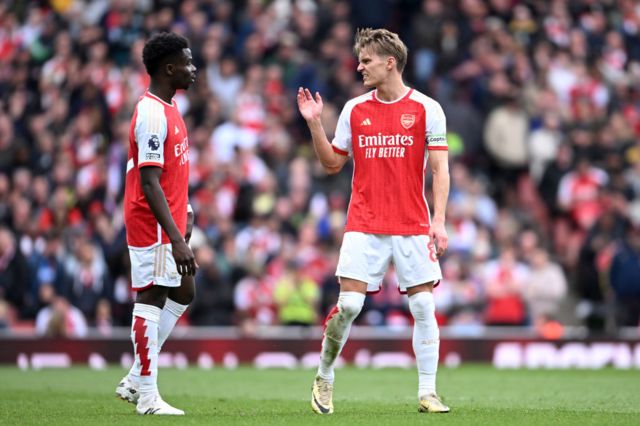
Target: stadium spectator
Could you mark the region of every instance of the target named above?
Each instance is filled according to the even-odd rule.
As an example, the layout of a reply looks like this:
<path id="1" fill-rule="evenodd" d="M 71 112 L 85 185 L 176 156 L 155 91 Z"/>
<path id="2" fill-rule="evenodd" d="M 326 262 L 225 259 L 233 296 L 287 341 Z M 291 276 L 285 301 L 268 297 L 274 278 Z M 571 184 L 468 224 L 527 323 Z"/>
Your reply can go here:
<path id="1" fill-rule="evenodd" d="M 100 299 L 96 305 L 95 312 L 95 320 L 93 321 L 93 325 L 101 336 L 111 336 L 113 329 L 113 321 L 111 311 L 111 305 L 107 299 Z"/>
<path id="2" fill-rule="evenodd" d="M 591 329 L 602 331 L 612 326 L 613 319 L 608 308 L 610 301 L 610 284 L 607 279 L 607 272 L 609 267 L 612 251 L 617 241 L 623 239 L 627 230 L 627 219 L 614 209 L 608 208 L 590 230 L 579 250 L 575 270 L 576 276 L 576 292 L 580 301 L 576 308 L 577 316 L 587 324 Z"/>
<path id="3" fill-rule="evenodd" d="M 515 250 L 510 247 L 506 247 L 501 250 L 498 258 L 485 265 L 482 278 L 483 286 L 487 299 L 487 303 L 484 315 L 484 322 L 489 325 L 525 325 L 527 318 L 527 313 L 524 301 L 524 288 L 530 276 L 529 267 L 517 261 Z"/>
<path id="4" fill-rule="evenodd" d="M 562 133 L 560 129 L 560 120 L 555 113 L 548 112 L 543 115 L 543 126 L 530 133 L 528 142 L 529 150 L 529 161 L 530 173 L 533 179 L 539 184 L 547 167 L 557 156 L 559 146 L 562 142 Z"/>
<path id="5" fill-rule="evenodd" d="M 603 209 L 600 197 L 600 191 L 608 182 L 609 178 L 606 172 L 601 169 L 592 167 L 588 157 L 579 157 L 576 162 L 576 166 L 575 170 L 566 174 L 560 181 L 558 192 L 558 203 L 562 209 L 568 212 L 575 223 L 579 228 L 585 230 L 590 229 L 597 219 L 601 214 Z"/>
<path id="6" fill-rule="evenodd" d="M 88 332 L 87 322 L 81 311 L 77 308 L 69 303 L 68 300 L 61 296 L 54 296 L 49 305 L 41 309 L 36 316 L 35 325 L 36 335 L 54 338 L 77 338 L 86 337 Z"/>
<path id="7" fill-rule="evenodd" d="M 545 249 L 537 247 L 533 250 L 529 259 L 530 272 L 523 286 L 524 300 L 527 302 L 529 314 L 532 322 L 537 323 L 540 318 L 561 318 L 561 305 L 567 294 L 568 288 L 566 279 L 560 266 L 549 259 L 549 254 Z"/>
<path id="8" fill-rule="evenodd" d="M 253 260 L 251 260 L 245 264 L 246 275 L 241 278 L 236 285 L 234 291 L 234 305 L 237 316 L 237 323 L 243 332 L 249 335 L 254 334 L 256 325 L 271 325 L 276 323 L 276 315 L 273 296 L 273 282 L 269 279 L 263 278 L 264 272 L 260 263 Z"/>
<path id="9" fill-rule="evenodd" d="M 411 23 L 412 33 L 410 48 L 415 49 L 414 58 L 414 67 L 413 71 L 416 83 L 422 86 L 430 79 L 436 68 L 439 49 L 442 37 L 441 33 L 445 18 L 444 13 L 445 11 L 441 0 L 424 0 L 419 11 L 414 17 Z"/>
<path id="10" fill-rule="evenodd" d="M 24 305 L 29 311 L 29 317 L 33 316 L 45 305 L 49 304 L 52 294 L 66 294 L 70 288 L 69 277 L 66 271 L 63 260 L 65 255 L 64 246 L 60 236 L 54 232 L 45 235 L 42 244 L 36 244 L 36 248 L 30 257 L 29 262 L 32 273 L 30 284 L 30 291 L 27 293 L 29 302 Z"/>
<path id="11" fill-rule="evenodd" d="M 287 325 L 298 325 L 307 326 L 315 324 L 317 317 L 317 306 L 320 295 L 318 285 L 307 273 L 301 262 L 292 261 L 287 262 L 281 277 L 276 280 L 273 291 L 273 298 L 278 310 L 278 317 L 280 324 Z"/>
<path id="12" fill-rule="evenodd" d="M 513 188 L 513 183 L 527 165 L 529 160 L 529 154 L 527 146 L 527 139 L 529 135 L 529 119 L 515 96 L 514 88 L 510 86 L 500 90 L 505 92 L 500 95 L 504 100 L 504 104 L 490 112 L 485 125 L 484 135 L 485 147 L 492 161 L 492 183 L 495 187 L 499 197 L 505 197 L 507 188 Z M 497 75 L 495 84 L 511 84 L 500 80 L 506 80 L 506 76 Z"/>
<path id="13" fill-rule="evenodd" d="M 71 303 L 80 309 L 85 317 L 91 321 L 95 319 L 96 309 L 99 301 L 112 293 L 111 283 L 103 253 L 99 249 L 94 243 L 89 241 L 84 236 L 80 236 L 73 242 L 72 251 L 68 255 L 64 262 L 65 273 L 69 278 L 69 288 L 66 292 Z"/>
<path id="14" fill-rule="evenodd" d="M 615 307 L 617 323 L 618 325 L 634 327 L 640 325 L 640 278 L 640 228 L 637 224 L 630 229 L 626 237 L 620 241 L 616 247 L 611 261 L 610 272 L 611 287 L 615 297 Z"/>
<path id="15" fill-rule="evenodd" d="M 434 295 L 438 308 L 436 312 L 440 323 L 450 326 L 457 332 L 461 332 L 483 324 L 482 312 L 484 305 L 484 296 L 481 281 L 472 273 L 468 259 L 470 258 L 451 254 L 443 263 L 443 280 L 447 285 L 438 290 Z"/>
<path id="16" fill-rule="evenodd" d="M 10 229 L 0 225 L 0 300 L 5 300 L 18 310 L 26 308 L 27 285 L 29 281 L 29 266 L 21 251 L 16 243 L 16 238 Z"/>
<path id="17" fill-rule="evenodd" d="M 195 249 L 196 261 L 200 267 L 195 278 L 196 292 L 198 296 L 191 305 L 189 312 L 189 317 L 193 325 L 219 325 L 226 326 L 234 324 L 232 273 L 222 264 L 224 260 L 215 257 L 215 251 L 206 244 Z"/>

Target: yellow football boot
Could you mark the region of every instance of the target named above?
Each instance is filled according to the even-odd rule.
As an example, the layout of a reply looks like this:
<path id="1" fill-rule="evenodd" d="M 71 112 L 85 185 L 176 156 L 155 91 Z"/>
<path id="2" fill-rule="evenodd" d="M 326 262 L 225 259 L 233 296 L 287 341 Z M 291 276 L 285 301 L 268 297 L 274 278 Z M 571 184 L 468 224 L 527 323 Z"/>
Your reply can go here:
<path id="1" fill-rule="evenodd" d="M 314 381 L 312 389 L 312 393 L 311 404 L 313 411 L 319 414 L 332 414 L 333 412 L 332 396 L 333 392 L 333 385 L 317 376 Z"/>
<path id="2" fill-rule="evenodd" d="M 436 413 L 447 413 L 451 410 L 448 406 L 444 405 L 438 396 L 434 392 L 420 398 L 419 403 L 419 412 Z"/>

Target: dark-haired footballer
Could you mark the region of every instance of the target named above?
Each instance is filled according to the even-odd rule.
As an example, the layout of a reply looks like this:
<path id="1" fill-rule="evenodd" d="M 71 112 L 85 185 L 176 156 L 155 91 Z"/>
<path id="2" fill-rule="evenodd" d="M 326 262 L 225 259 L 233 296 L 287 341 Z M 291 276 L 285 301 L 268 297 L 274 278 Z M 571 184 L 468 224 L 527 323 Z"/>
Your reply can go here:
<path id="1" fill-rule="evenodd" d="M 193 65 L 191 51 L 185 38 L 173 33 L 160 33 L 151 37 L 143 48 L 143 61 L 151 80 L 148 90 L 139 100 L 131 122 L 129 135 L 130 145 L 126 174 L 124 213 L 127 241 L 131 263 L 131 284 L 137 294 L 133 312 L 131 337 L 134 349 L 134 362 L 128 374 L 121 381 L 116 389 L 117 396 L 136 405 L 138 414 L 170 415 L 185 415 L 183 411 L 169 405 L 160 396 L 157 385 L 159 351 L 180 317 L 194 297 L 194 277 L 197 267 L 194 255 L 188 244 L 193 223 L 193 213 L 188 203 L 189 142 L 185 125 L 173 97 L 178 89 L 188 89 L 195 80 L 197 68 Z"/>

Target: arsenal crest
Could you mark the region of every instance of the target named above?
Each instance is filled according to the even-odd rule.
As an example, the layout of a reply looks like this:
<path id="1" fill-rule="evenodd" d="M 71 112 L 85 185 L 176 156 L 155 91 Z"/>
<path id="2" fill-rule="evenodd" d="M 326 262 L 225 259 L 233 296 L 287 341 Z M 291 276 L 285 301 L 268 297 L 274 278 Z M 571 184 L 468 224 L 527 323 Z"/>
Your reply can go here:
<path id="1" fill-rule="evenodd" d="M 405 129 L 409 129 L 410 128 L 414 125 L 415 121 L 415 115 L 411 114 L 402 114 L 401 117 L 401 124 Z"/>

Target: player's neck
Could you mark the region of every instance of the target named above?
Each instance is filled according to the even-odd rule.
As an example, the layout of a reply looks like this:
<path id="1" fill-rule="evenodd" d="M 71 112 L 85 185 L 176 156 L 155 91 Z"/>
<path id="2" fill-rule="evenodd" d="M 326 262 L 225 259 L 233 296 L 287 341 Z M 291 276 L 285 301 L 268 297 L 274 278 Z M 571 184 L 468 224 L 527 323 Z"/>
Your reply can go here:
<path id="1" fill-rule="evenodd" d="M 166 85 L 156 84 L 152 81 L 149 86 L 148 92 L 157 97 L 168 104 L 172 104 L 172 99 L 175 94 L 175 90 L 170 87 Z"/>
<path id="2" fill-rule="evenodd" d="M 380 100 L 384 102 L 392 102 L 398 100 L 404 96 L 409 89 L 402 81 L 401 77 L 396 78 L 390 78 L 378 86 L 376 88 L 376 97 Z"/>

